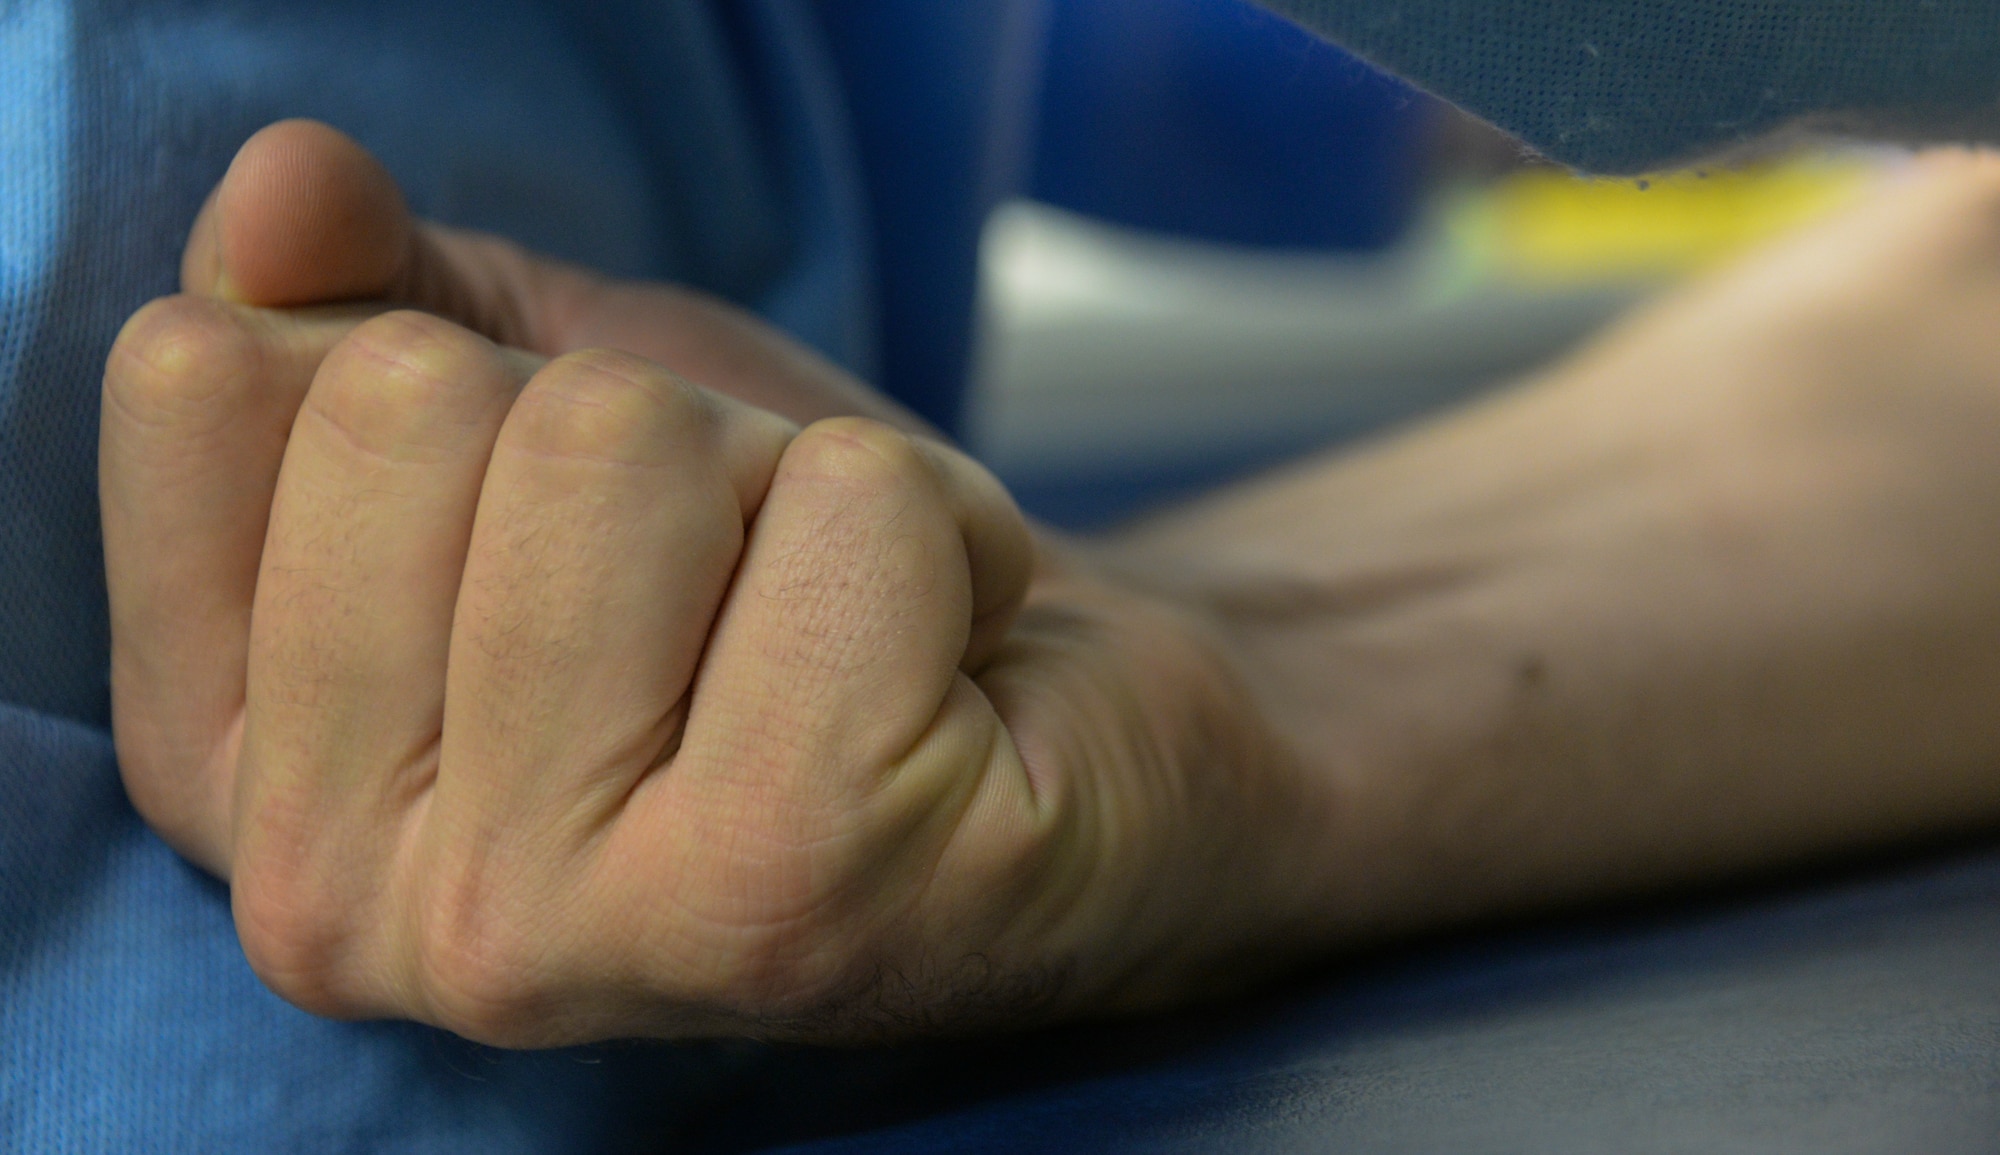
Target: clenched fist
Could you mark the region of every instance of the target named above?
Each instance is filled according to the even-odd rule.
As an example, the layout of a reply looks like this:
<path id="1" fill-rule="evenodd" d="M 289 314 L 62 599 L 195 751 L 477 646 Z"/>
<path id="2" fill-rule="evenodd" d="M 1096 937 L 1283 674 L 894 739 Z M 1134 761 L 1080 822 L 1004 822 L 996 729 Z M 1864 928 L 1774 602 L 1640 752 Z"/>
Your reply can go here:
<path id="1" fill-rule="evenodd" d="M 1333 802 L 1276 752 L 1199 614 L 1109 585 L 1036 541 L 994 479 L 821 362 L 726 307 L 668 288 L 610 284 L 483 239 L 414 225 L 373 160 L 325 127 L 291 122 L 253 138 L 201 216 L 184 267 L 186 293 L 143 309 L 120 336 L 106 372 L 101 474 L 114 635 L 113 686 L 117 746 L 134 803 L 179 850 L 230 882 L 239 934 L 257 973 L 292 1002 L 329 1016 L 414 1018 L 504 1046 L 726 1031 L 813 1038 L 869 1037 L 1145 1006 L 1261 971 L 1303 942 Z"/>
<path id="2" fill-rule="evenodd" d="M 112 616 L 114 732 L 130 795 L 155 830 L 230 883 L 244 948 L 274 989 L 324 1014 L 415 1018 L 502 1045 L 721 1032 L 852 1040 L 1129 1011 L 1236 988 L 1308 954 L 1423 929 L 1809 861 L 1856 848 L 1991 829 L 2000 821 L 2000 454 L 2000 361 L 2000 159 L 1938 156 L 1853 211 L 1638 316 L 1537 380 L 1402 435 L 1264 479 L 1088 547 L 1034 535 L 990 476 L 854 381 L 741 313 L 681 289 L 606 281 L 486 239 L 413 224 L 380 166 L 328 128 L 289 123 L 251 140 L 194 227 L 180 295 L 141 310 L 118 341 L 106 374 L 101 475 Z"/>

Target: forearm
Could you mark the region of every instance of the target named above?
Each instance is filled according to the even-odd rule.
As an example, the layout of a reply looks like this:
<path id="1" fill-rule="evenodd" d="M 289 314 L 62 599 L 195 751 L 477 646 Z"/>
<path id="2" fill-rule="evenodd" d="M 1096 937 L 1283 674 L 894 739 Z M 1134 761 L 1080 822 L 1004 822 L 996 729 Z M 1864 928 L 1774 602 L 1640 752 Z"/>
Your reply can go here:
<path id="1" fill-rule="evenodd" d="M 1965 829 L 2000 817 L 1999 567 L 1976 524 L 1996 487 L 1975 456 L 1953 484 L 1937 481 L 1954 463 L 1923 438 L 1807 418 L 1820 390 L 1741 359 L 1680 357 L 1669 372 L 1646 354 L 1671 318 L 1625 335 L 1536 384 L 1388 442 L 1239 489 L 1136 530 L 1108 547 L 1108 563 L 1213 615 L 1265 719 L 1298 761 L 1343 799 L 1341 828 L 1322 841 L 1331 936 L 1348 940 L 1762 868 L 1843 849 Z"/>

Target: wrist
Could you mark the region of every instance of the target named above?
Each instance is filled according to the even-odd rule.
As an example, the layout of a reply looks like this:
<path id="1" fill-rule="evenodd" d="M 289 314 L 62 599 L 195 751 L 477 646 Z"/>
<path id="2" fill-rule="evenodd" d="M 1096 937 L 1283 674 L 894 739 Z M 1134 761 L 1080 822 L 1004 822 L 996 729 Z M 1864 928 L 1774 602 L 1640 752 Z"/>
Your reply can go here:
<path id="1" fill-rule="evenodd" d="M 1354 729 L 1330 722 L 1312 707 L 1316 688 L 1290 684 L 1267 650 L 1268 624 L 1243 613 L 1176 557 L 1133 552 L 1120 539 L 1044 539 L 1050 557 L 1028 604 L 1084 611 L 1106 623 L 1125 651 L 1116 680 L 1132 697 L 1127 716 L 1152 720 L 1129 748 L 1148 750 L 1157 761 L 1127 773 L 1166 795 L 1132 802 L 1143 789 L 1125 789 L 1119 803 L 1129 810 L 1151 805 L 1178 837 L 1171 867 L 1150 880 L 1150 891 L 1180 910 L 1178 932 L 1189 949 L 1175 952 L 1169 982 L 1204 991 L 1239 987 L 1302 959 L 1374 937 L 1381 802 L 1378 780 L 1361 769 L 1367 761 Z M 1203 925 L 1188 935 L 1186 906 L 1206 905 Z"/>

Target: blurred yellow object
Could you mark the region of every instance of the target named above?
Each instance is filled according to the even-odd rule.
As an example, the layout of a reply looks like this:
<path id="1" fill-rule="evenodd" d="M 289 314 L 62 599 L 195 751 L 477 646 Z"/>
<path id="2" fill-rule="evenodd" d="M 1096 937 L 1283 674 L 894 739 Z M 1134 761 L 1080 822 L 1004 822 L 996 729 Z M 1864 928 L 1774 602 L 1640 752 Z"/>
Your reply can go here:
<path id="1" fill-rule="evenodd" d="M 1480 263 L 1496 276 L 1543 284 L 1666 279 L 1707 267 L 1851 201 L 1881 170 L 1881 164 L 1856 156 L 1814 155 L 1742 169 L 1678 173 L 1641 180 L 1590 179 L 1554 169 L 1524 170 L 1462 197 L 1448 212 L 1454 238 L 1478 254 Z"/>

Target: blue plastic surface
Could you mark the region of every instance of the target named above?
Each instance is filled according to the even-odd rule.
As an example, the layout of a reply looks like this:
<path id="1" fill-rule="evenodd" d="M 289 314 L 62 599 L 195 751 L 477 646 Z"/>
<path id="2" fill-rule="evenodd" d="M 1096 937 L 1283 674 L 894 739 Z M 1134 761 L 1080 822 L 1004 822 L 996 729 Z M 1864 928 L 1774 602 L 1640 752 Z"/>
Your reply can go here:
<path id="1" fill-rule="evenodd" d="M 681 1136 L 692 1151 L 784 1150 L 813 1155 L 914 1155 L 932 1152 L 1450 1152 L 1454 1155 L 1741 1152 L 1834 1155 L 1980 1155 L 2000 1150 L 2000 852 L 1989 850 L 1873 868 L 1843 876 L 1460 939 L 1361 962 L 1244 1006 L 1144 1023 L 1074 1030 L 1005 1042 L 882 1053 L 774 1054 L 746 1071 L 713 1115 Z"/>

